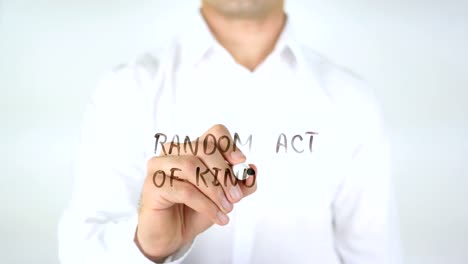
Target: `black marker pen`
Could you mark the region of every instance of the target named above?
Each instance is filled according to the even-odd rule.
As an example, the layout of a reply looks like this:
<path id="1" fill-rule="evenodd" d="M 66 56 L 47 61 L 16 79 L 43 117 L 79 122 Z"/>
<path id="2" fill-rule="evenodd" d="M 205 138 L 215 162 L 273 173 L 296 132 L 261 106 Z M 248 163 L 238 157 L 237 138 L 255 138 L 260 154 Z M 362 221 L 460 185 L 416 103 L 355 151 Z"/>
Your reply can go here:
<path id="1" fill-rule="evenodd" d="M 244 163 L 240 163 L 233 166 L 233 171 L 236 178 L 240 180 L 246 180 L 248 177 L 256 175 L 255 174 L 255 170 L 250 167 L 250 166 Z"/>

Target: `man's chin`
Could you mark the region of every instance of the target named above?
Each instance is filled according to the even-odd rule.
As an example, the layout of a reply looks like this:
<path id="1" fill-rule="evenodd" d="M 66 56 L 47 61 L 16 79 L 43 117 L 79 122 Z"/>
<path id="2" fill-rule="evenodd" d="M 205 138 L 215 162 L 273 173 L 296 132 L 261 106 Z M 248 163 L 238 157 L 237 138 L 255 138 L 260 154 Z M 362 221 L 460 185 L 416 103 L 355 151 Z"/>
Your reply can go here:
<path id="1" fill-rule="evenodd" d="M 205 2 L 221 14 L 227 17 L 241 19 L 257 19 L 265 17 L 269 15 L 277 4 L 281 2 L 276 0 L 206 0 Z"/>

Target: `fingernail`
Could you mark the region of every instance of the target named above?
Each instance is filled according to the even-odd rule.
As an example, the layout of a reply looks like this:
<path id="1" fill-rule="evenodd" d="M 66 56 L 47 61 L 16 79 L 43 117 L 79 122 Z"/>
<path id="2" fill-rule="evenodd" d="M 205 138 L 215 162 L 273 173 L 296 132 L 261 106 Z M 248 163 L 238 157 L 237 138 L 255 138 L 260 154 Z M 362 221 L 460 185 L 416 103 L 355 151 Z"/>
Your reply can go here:
<path id="1" fill-rule="evenodd" d="M 228 216 L 223 213 L 220 211 L 218 211 L 217 214 L 217 218 L 222 225 L 223 223 L 223 225 L 228 223 L 229 221 L 229 220 Z"/>
<path id="2" fill-rule="evenodd" d="M 229 212 L 231 211 L 233 206 L 227 199 L 223 193 L 223 196 L 221 200 L 221 204 L 223 208 L 226 211 L 224 212 Z"/>
<path id="3" fill-rule="evenodd" d="M 239 187 L 240 186 L 232 186 L 230 189 L 230 194 L 232 198 L 236 201 L 239 201 L 242 197 L 242 193 Z"/>
<path id="4" fill-rule="evenodd" d="M 235 161 L 242 161 L 246 159 L 245 155 L 239 150 L 235 150 L 237 151 L 231 152 L 231 159 L 233 159 Z"/>

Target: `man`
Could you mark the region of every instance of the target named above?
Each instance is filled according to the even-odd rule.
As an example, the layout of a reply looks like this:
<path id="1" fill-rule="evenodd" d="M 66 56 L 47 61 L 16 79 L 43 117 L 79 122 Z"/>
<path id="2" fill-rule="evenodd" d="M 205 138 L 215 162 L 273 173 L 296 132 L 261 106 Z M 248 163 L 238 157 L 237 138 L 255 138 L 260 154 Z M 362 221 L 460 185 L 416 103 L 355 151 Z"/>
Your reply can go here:
<path id="1" fill-rule="evenodd" d="M 117 68 L 106 76 L 95 93 L 85 121 L 83 141 L 73 197 L 69 208 L 64 215 L 59 229 L 61 263 L 288 263 L 396 263 L 398 259 L 393 243 L 390 216 L 390 175 L 388 143 L 383 131 L 379 111 L 371 94 L 358 78 L 302 46 L 293 35 L 290 20 L 285 14 L 282 0 L 204 0 L 198 16 L 194 20 L 186 19 L 186 29 L 163 51 L 146 54 L 131 64 Z M 239 182 L 233 181 L 231 167 L 236 164 L 247 163 L 247 157 L 256 175 Z"/>

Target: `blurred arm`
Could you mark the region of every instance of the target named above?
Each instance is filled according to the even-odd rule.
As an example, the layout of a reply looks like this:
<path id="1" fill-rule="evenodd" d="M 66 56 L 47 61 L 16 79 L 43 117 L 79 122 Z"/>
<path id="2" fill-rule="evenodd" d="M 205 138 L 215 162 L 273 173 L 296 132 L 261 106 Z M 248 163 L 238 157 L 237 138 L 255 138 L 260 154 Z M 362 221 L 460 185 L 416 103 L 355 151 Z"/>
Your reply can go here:
<path id="1" fill-rule="evenodd" d="M 354 123 L 358 128 L 359 139 L 350 155 L 349 165 L 343 170 L 344 178 L 334 200 L 333 207 L 336 248 L 342 262 L 346 264 L 362 264 L 401 263 L 398 232 L 391 183 L 390 148 L 388 139 L 384 131 L 380 112 L 373 98 L 369 98 L 360 112 L 353 115 L 361 120 Z"/>
<path id="2" fill-rule="evenodd" d="M 145 141 L 151 133 L 151 124 L 144 123 L 152 120 L 148 114 L 152 114 L 152 105 L 146 101 L 148 96 L 138 87 L 133 75 L 133 71 L 125 69 L 109 73 L 98 87 L 93 97 L 92 102 L 85 115 L 77 172 L 75 179 L 71 203 L 63 215 L 59 225 L 59 257 L 62 264 L 80 263 L 153 263 L 142 254 L 134 242 L 134 238 L 138 220 L 138 203 L 143 182 L 146 175 L 146 162 L 144 152 Z M 180 263 L 189 250 L 187 246 L 166 259 L 166 263 Z"/>

